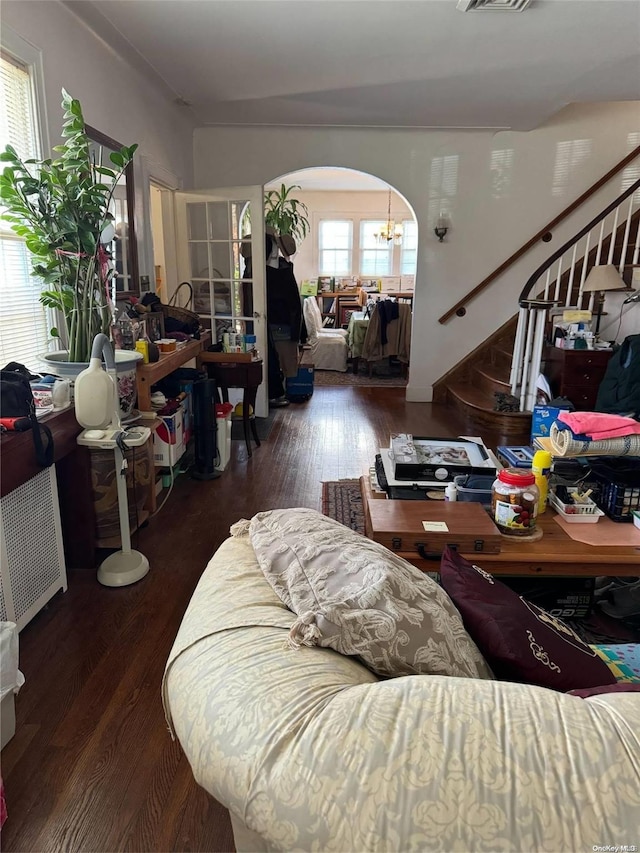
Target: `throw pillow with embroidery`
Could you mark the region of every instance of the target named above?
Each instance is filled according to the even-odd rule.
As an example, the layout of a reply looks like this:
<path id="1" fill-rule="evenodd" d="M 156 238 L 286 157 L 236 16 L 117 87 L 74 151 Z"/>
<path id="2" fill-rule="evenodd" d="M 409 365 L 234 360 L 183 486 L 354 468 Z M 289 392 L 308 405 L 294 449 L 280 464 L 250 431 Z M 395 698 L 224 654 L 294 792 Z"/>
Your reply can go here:
<path id="1" fill-rule="evenodd" d="M 464 625 L 499 679 L 533 684 L 565 692 L 576 689 L 601 686 L 614 683 L 616 679 L 604 661 L 565 623 L 526 600 L 479 566 L 469 562 L 456 552 L 447 548 L 443 554 L 440 571 L 442 585 L 462 615 Z"/>
<path id="2" fill-rule="evenodd" d="M 389 677 L 413 674 L 432 674 L 476 678 L 491 678 L 491 672 L 463 625 L 460 615 L 441 587 L 416 568 L 382 546 L 314 510 L 303 508 L 292 508 L 257 513 L 246 525 L 258 561 L 268 582 L 287 607 L 299 616 L 288 635 L 291 648 L 316 645 L 331 648 L 343 654 L 357 656 L 372 672 Z"/>

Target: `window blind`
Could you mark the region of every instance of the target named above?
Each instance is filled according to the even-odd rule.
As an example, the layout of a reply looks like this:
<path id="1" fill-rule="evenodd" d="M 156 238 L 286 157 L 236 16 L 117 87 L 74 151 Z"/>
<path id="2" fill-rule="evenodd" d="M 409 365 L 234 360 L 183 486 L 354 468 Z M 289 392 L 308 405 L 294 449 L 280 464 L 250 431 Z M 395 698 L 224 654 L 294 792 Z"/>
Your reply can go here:
<path id="1" fill-rule="evenodd" d="M 39 301 L 41 283 L 30 273 L 31 257 L 23 240 L 10 229 L 9 224 L 0 218 L 0 368 L 10 361 L 18 361 L 36 372 L 43 369 L 37 356 L 48 350 L 48 324 L 45 310 Z M 28 69 L 16 60 L 3 52 L 0 56 L 0 150 L 10 143 L 23 159 L 38 158 L 40 154 L 36 130 L 35 109 L 32 83 Z M 0 206 L 0 217 L 4 211 Z"/>

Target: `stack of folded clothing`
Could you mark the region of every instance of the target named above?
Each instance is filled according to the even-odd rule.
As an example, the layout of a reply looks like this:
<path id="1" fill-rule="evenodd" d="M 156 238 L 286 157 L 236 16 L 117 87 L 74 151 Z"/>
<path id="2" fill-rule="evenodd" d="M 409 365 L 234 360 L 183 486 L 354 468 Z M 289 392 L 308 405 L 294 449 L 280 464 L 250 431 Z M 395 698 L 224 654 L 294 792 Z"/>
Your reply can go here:
<path id="1" fill-rule="evenodd" d="M 551 449 L 556 456 L 582 456 L 597 455 L 620 456 L 640 456 L 640 423 L 632 418 L 611 414 L 596 412 L 566 412 L 562 411 L 550 430 Z"/>

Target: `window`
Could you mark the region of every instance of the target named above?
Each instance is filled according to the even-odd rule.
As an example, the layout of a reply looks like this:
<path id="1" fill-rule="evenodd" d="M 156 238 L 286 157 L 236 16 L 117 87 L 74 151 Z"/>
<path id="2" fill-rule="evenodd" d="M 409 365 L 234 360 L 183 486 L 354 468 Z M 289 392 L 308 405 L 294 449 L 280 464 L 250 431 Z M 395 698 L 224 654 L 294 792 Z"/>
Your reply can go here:
<path id="1" fill-rule="evenodd" d="M 402 224 L 403 228 L 403 237 L 401 245 L 400 275 L 415 275 L 417 267 L 417 223 L 413 220 L 403 220 Z"/>
<path id="2" fill-rule="evenodd" d="M 380 221 L 362 220 L 360 224 L 360 276 L 367 277 L 386 276 L 392 273 L 392 256 L 393 246 L 391 241 L 385 245 L 378 242 L 376 237 L 384 223 Z"/>
<path id="3" fill-rule="evenodd" d="M 346 276 L 351 275 L 352 241 L 353 228 L 351 220 L 324 220 L 320 222 L 319 235 L 319 274 L 327 276 Z"/>
<path id="4" fill-rule="evenodd" d="M 44 308 L 39 301 L 41 283 L 30 274 L 31 258 L 24 241 L 11 230 L 8 223 L 0 220 L 0 304 L 2 308 L 0 315 L 0 367 L 11 361 L 17 361 L 36 371 L 42 368 L 37 356 L 48 350 L 48 323 Z M 34 88 L 30 68 L 3 51 L 0 57 L 0 74 L 4 109 L 0 114 L 0 150 L 10 143 L 23 158 L 40 157 L 35 106 Z"/>

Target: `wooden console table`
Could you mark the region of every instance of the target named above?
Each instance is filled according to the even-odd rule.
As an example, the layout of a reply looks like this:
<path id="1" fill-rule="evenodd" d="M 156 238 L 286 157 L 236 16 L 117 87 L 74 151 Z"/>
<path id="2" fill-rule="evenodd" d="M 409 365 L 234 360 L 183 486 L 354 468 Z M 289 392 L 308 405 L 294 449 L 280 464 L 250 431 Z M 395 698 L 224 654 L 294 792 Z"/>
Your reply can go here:
<path id="1" fill-rule="evenodd" d="M 184 346 L 171 353 L 161 353 L 158 362 L 147 364 L 138 364 L 136 371 L 137 395 L 138 400 L 137 406 L 140 411 L 147 413 L 152 411 L 150 396 L 151 386 L 192 359 L 196 358 L 200 352 L 208 347 L 211 341 L 211 335 L 209 331 L 202 331 L 200 340 L 192 340 Z"/>
<path id="2" fill-rule="evenodd" d="M 591 546 L 574 540 L 555 522 L 553 510 L 548 510 L 539 520 L 539 526 L 544 535 L 538 542 L 529 542 L 503 537 L 501 553 L 497 554 L 462 553 L 464 557 L 492 573 L 511 576 L 528 576 L 551 577 L 640 576 L 640 546 Z M 415 517 L 415 542 L 424 542 L 427 534 L 420 532 L 420 514 L 427 502 L 379 499 L 375 497 L 367 477 L 362 477 L 360 481 L 365 519 L 365 534 L 372 538 L 377 524 L 384 524 L 387 530 L 395 514 L 405 519 L 409 513 Z M 435 571 L 437 563 L 421 559 L 417 552 L 403 545 L 398 555 L 423 571 Z"/>

